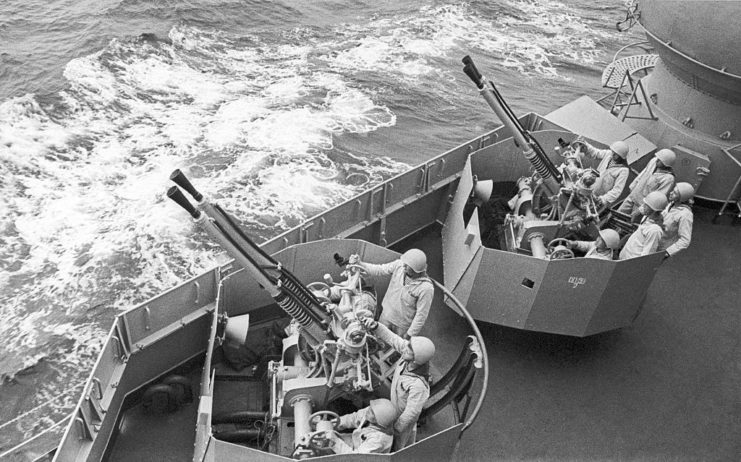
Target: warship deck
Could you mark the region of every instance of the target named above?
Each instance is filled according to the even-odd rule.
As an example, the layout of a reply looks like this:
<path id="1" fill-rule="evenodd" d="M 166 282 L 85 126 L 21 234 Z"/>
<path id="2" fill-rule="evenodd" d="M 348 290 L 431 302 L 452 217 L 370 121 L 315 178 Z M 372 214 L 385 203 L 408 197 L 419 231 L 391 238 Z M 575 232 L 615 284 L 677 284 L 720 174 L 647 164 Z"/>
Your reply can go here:
<path id="1" fill-rule="evenodd" d="M 578 338 L 524 331 L 479 322 L 487 347 L 490 363 L 489 389 L 481 414 L 462 438 L 458 460 L 472 461 L 495 460 L 708 460 L 717 461 L 738 460 L 741 449 L 741 320 L 739 280 L 741 264 L 740 227 L 729 225 L 731 218 L 724 217 L 712 225 L 713 210 L 696 209 L 692 246 L 663 264 L 651 285 L 641 313 L 630 327 L 585 338 Z M 402 243 L 402 248 L 417 246 L 425 250 L 432 261 L 431 276 L 442 279 L 438 232 L 425 232 Z"/>
<path id="2" fill-rule="evenodd" d="M 737 460 L 741 450 L 741 315 L 738 308 L 741 248 L 738 244 L 739 228 L 729 225 L 730 218 L 723 217 L 718 224 L 712 224 L 713 210 L 697 209 L 691 248 L 662 264 L 650 288 L 641 313 L 631 327 L 583 338 L 547 334 L 479 323 L 488 350 L 490 371 L 487 397 L 475 423 L 464 434 L 458 449 L 457 461 L 515 460 L 571 461 L 618 460 L 707 460 L 714 461 Z M 195 406 L 182 410 L 183 416 L 149 417 L 133 408 L 124 420 L 115 448 L 107 454 L 106 460 L 147 460 L 149 455 L 158 460 L 182 460 L 182 454 L 191 454 Z M 450 347 L 459 336 L 462 319 L 451 310 L 441 309 L 432 314 L 423 332 L 449 348 L 440 348 L 442 360 L 457 349 Z M 395 251 L 417 246 L 428 253 L 431 276 L 442 281 L 442 261 L 439 225 L 433 225 L 394 246 Z M 142 434 L 164 426 L 173 431 L 168 436 L 163 433 L 149 443 L 143 443 Z M 188 425 L 171 425 L 174 417 Z M 437 460 L 423 449 L 426 460 Z"/>

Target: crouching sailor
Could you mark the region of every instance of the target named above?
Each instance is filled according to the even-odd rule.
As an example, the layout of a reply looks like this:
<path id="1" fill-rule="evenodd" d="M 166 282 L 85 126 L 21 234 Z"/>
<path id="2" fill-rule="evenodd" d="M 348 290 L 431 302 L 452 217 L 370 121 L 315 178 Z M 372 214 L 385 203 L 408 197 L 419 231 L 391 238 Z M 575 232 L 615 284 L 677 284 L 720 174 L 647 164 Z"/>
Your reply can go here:
<path id="1" fill-rule="evenodd" d="M 396 409 L 388 399 L 376 399 L 370 401 L 370 405 L 353 413 L 341 416 L 337 430 L 354 429 L 352 436 L 352 447 L 341 438 L 331 431 L 331 437 L 334 441 L 334 450 L 336 454 L 361 453 L 387 453 L 391 451 L 394 431 L 393 426 L 396 419 Z"/>
<path id="2" fill-rule="evenodd" d="M 619 234 L 614 229 L 603 229 L 599 231 L 599 237 L 594 241 L 579 241 L 571 240 L 567 242 L 568 249 L 575 249 L 585 253 L 584 257 L 601 259 L 612 260 L 614 250 L 618 248 L 620 240 Z"/>
<path id="3" fill-rule="evenodd" d="M 368 331 L 374 331 L 378 339 L 391 346 L 401 354 L 401 359 L 397 364 L 391 386 L 390 398 L 399 415 L 394 426 L 394 439 L 393 450 L 398 451 L 415 442 L 417 421 L 430 394 L 429 378 L 429 362 L 435 353 L 435 347 L 432 341 L 426 337 L 412 336 L 409 340 L 405 340 L 392 332 L 385 326 L 370 318 L 366 318 L 362 321 Z"/>

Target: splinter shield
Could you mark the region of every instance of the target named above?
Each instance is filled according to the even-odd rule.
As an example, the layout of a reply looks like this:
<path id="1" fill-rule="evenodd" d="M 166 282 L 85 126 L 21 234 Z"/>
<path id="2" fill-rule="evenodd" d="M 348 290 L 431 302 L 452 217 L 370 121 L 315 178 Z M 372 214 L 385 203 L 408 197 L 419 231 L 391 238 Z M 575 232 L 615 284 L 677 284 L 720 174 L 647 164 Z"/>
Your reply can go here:
<path id="1" fill-rule="evenodd" d="M 638 315 L 647 291 L 662 260 L 662 253 L 621 261 L 579 258 L 552 261 L 491 249 L 483 249 L 483 255 L 477 265 L 475 260 L 453 291 L 461 300 L 466 300 L 467 308 L 477 320 L 523 329 L 581 337 L 629 326 Z"/>
<path id="2" fill-rule="evenodd" d="M 445 461 L 452 460 L 456 449 L 456 444 L 460 435 L 462 424 L 458 424 L 422 440 L 395 453 L 381 454 L 376 453 L 366 454 L 335 454 L 311 458 L 307 460 L 316 461 L 370 462 L 375 461 L 414 462 Z M 268 462 L 292 461 L 296 459 L 266 452 L 211 438 L 206 460 L 244 460 Z M 214 459 L 207 459 L 210 455 Z"/>

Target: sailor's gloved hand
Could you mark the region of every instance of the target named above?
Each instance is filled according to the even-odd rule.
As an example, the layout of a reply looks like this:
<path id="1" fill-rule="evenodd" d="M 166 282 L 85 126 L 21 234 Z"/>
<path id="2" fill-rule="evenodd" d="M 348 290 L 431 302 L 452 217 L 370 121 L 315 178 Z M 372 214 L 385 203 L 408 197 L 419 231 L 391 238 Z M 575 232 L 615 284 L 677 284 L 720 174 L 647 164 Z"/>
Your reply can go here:
<path id="1" fill-rule="evenodd" d="M 575 245 L 575 241 L 570 240 L 566 240 L 564 243 L 565 247 L 569 248 L 567 249 L 572 249 Z"/>
<path id="2" fill-rule="evenodd" d="M 378 322 L 369 317 L 365 317 L 367 318 L 362 319 L 363 326 L 369 331 L 374 331 L 376 330 L 378 326 Z"/>
<path id="3" fill-rule="evenodd" d="M 352 254 L 348 259 L 347 268 L 353 270 L 359 271 L 361 275 L 367 275 L 367 270 L 357 254 Z"/>

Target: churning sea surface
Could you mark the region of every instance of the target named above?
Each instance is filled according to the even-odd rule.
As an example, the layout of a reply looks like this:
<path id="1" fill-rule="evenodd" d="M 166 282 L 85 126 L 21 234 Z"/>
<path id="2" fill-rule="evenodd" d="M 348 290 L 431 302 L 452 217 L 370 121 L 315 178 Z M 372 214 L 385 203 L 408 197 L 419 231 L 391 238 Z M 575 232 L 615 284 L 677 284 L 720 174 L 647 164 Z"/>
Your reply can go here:
<path id="1" fill-rule="evenodd" d="M 165 197 L 169 174 L 176 167 L 186 172 L 200 190 L 235 215 L 260 242 L 427 159 L 497 126 L 499 122 L 463 72 L 461 58 L 471 54 L 482 73 L 495 82 L 516 113 L 547 113 L 583 94 L 599 97 L 601 71 L 620 47 L 641 39 L 637 32 L 619 33 L 614 24 L 625 17 L 623 2 L 612 0 L 489 0 L 485 1 L 375 0 L 260 1 L 252 0 L 2 0 L 0 6 L 0 452 L 51 427 L 72 410 L 115 315 L 223 261 L 218 248 L 194 228 L 187 214 Z"/>

